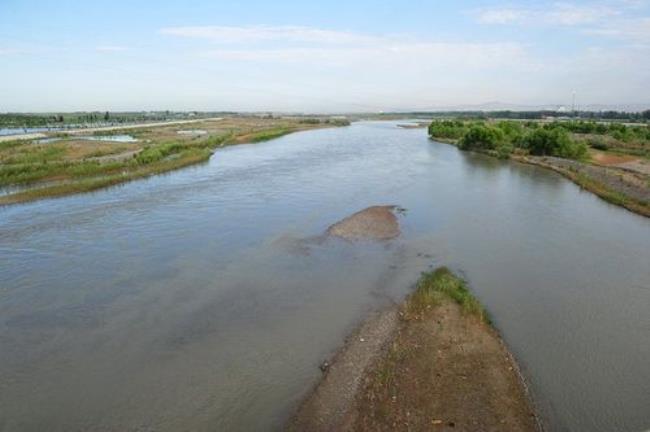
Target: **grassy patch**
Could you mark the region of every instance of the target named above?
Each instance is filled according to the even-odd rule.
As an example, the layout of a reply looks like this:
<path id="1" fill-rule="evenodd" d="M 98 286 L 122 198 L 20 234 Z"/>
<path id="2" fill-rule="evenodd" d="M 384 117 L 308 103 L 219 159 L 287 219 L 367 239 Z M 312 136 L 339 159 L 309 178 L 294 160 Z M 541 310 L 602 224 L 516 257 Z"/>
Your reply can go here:
<path id="1" fill-rule="evenodd" d="M 289 128 L 283 127 L 274 128 L 274 129 L 257 132 L 249 136 L 249 141 L 254 143 L 259 142 L 266 141 L 280 137 L 290 133 L 294 130 Z"/>
<path id="2" fill-rule="evenodd" d="M 169 171 L 201 162 L 209 159 L 211 152 L 209 149 L 193 149 L 181 153 L 179 157 L 174 159 L 162 161 L 156 164 L 152 164 L 133 171 L 126 171 L 115 174 L 102 176 L 94 178 L 86 178 L 78 180 L 72 182 L 37 188 L 0 197 L 0 205 L 11 204 L 25 202 L 48 197 L 54 197 L 67 195 L 73 193 L 87 192 L 148 176 Z"/>
<path id="3" fill-rule="evenodd" d="M 455 275 L 447 267 L 441 267 L 432 272 L 423 273 L 417 284 L 415 292 L 409 298 L 407 304 L 407 309 L 409 313 L 420 313 L 427 309 L 439 305 L 444 299 L 450 299 L 459 304 L 464 312 L 474 315 L 486 322 L 490 321 L 487 313 L 480 303 L 471 293 L 468 289 L 465 281 Z"/>

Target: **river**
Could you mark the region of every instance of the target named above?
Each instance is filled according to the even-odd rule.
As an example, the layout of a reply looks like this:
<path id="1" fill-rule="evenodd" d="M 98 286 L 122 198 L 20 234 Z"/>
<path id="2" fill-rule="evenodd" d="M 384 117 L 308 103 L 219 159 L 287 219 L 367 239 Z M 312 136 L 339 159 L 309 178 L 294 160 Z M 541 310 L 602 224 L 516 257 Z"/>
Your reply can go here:
<path id="1" fill-rule="evenodd" d="M 347 127 L 296 133 L 272 141 L 221 149 L 205 164 L 87 194 L 0 208 L 0 431 L 149 430 L 278 430 L 319 376 L 318 364 L 334 352 L 349 332 L 372 310 L 402 299 L 422 271 L 441 264 L 463 273 L 523 368 L 542 417 L 551 430 L 584 431 L 641 431 L 650 425 L 650 220 L 604 202 L 554 173 L 542 169 L 463 152 L 450 145 L 429 141 L 423 129 L 401 129 L 391 122 L 360 122 Z M 408 209 L 400 218 L 402 237 L 387 243 L 350 243 L 333 239 L 320 243 L 301 240 L 321 234 L 328 225 L 360 209 L 377 204 L 396 204 Z"/>

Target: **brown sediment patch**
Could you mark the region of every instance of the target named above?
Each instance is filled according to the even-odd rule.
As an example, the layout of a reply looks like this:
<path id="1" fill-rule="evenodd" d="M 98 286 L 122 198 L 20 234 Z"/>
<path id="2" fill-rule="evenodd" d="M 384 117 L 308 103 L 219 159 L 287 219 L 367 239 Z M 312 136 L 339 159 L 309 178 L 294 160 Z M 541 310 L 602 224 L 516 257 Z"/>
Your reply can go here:
<path id="1" fill-rule="evenodd" d="M 397 217 L 395 214 L 398 208 L 393 205 L 386 205 L 382 206 L 372 206 L 358 212 L 330 226 L 327 230 L 326 234 L 349 240 L 361 240 L 365 239 L 378 240 L 388 240 L 397 237 L 400 233 L 400 229 Z"/>
<path id="2" fill-rule="evenodd" d="M 592 151 L 591 156 L 592 160 L 597 163 L 603 165 L 616 165 L 633 161 L 634 161 L 640 158 L 628 155 L 619 155 L 597 151 Z"/>

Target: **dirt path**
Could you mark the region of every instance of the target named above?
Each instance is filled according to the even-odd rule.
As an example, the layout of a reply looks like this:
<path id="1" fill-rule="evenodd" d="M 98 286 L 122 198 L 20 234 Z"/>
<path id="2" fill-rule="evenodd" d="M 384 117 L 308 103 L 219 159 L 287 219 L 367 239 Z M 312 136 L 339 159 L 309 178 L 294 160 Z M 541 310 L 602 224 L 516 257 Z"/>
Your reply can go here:
<path id="1" fill-rule="evenodd" d="M 39 133 L 32 133 L 12 135 L 6 135 L 0 136 L 0 143 L 2 142 L 18 140 L 32 140 L 44 138 L 48 136 L 44 133 Z"/>

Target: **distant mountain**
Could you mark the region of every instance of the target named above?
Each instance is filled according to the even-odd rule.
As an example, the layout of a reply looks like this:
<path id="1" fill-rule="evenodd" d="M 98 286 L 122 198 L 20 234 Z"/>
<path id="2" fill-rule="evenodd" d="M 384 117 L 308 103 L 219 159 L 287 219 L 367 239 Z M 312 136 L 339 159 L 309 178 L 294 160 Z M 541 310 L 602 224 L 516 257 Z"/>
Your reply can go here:
<path id="1" fill-rule="evenodd" d="M 571 111 L 571 104 L 540 104 L 532 105 L 508 103 L 495 101 L 478 104 L 446 105 L 433 105 L 415 109 L 413 108 L 403 108 L 390 110 L 394 112 L 437 111 L 546 111 Z M 650 109 L 650 103 L 644 104 L 592 104 L 576 105 L 576 109 L 580 111 L 615 111 L 638 112 Z"/>

